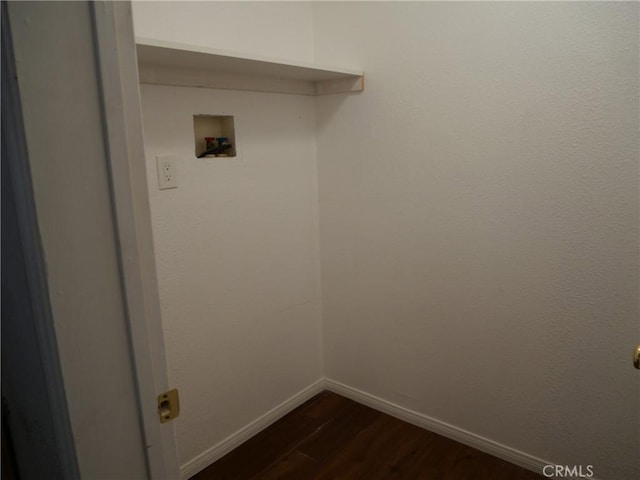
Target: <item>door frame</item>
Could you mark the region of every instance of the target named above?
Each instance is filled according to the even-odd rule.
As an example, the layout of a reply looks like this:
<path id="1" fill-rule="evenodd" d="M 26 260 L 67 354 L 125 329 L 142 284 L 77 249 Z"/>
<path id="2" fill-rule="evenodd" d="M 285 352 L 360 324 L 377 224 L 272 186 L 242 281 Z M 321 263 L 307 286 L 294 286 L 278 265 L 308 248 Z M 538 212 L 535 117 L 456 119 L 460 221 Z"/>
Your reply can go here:
<path id="1" fill-rule="evenodd" d="M 114 212 L 123 291 L 138 398 L 138 407 L 145 441 L 148 468 L 152 479 L 179 478 L 179 471 L 174 426 L 172 422 L 160 424 L 157 412 L 157 396 L 170 389 L 167 370 L 156 267 L 155 262 L 143 136 L 142 117 L 135 38 L 133 28 L 131 2 L 91 1 L 97 64 L 97 71 L 100 82 L 106 147 L 111 185 L 111 195 Z"/>
<path id="2" fill-rule="evenodd" d="M 24 279 L 26 283 L 18 285 L 13 282 L 1 286 L 4 294 L 20 298 L 22 306 L 29 304 L 29 311 L 16 312 L 10 311 L 8 316 L 2 318 L 3 331 L 20 328 L 25 336 L 33 336 L 31 341 L 19 341 L 18 348 L 23 349 L 30 362 L 22 363 L 23 358 L 15 358 L 9 352 L 2 369 L 20 370 L 21 375 L 30 376 L 32 387 L 2 393 L 12 395 L 8 400 L 8 414 L 3 423 L 7 422 L 12 438 L 22 445 L 37 443 L 30 452 L 22 452 L 13 459 L 30 463 L 27 474 L 47 471 L 56 478 L 80 479 L 80 475 L 65 392 L 49 292 L 44 254 L 41 243 L 18 84 L 9 16 L 6 2 L 1 2 L 2 89 L 1 101 L 2 133 L 2 189 L 6 189 L 9 199 L 7 208 L 13 210 L 15 217 L 11 220 L 3 218 L 2 229 L 9 228 L 15 229 L 8 244 L 1 247 L 16 249 L 10 254 L 21 256 L 19 271 L 8 272 Z M 14 424 L 12 412 L 26 416 L 19 422 Z M 11 468 L 17 468 L 19 476 L 24 465 L 19 461 Z M 25 425 L 38 426 L 25 433 Z M 38 397 L 38 407 L 34 408 L 33 395 Z M 4 443 L 8 439 L 3 432 L 3 449 L 8 447 Z M 22 401 L 26 396 L 30 401 Z"/>
<path id="3" fill-rule="evenodd" d="M 148 474 L 151 479 L 180 479 L 173 422 L 160 424 L 157 412 L 157 396 L 169 389 L 152 234 L 149 200 L 147 188 L 140 95 L 131 2 L 94 1 L 88 3 L 92 25 L 92 40 L 102 111 L 102 124 L 110 185 L 110 194 L 114 219 L 122 293 L 128 331 L 129 349 L 134 370 L 138 416 L 143 439 Z M 10 166 L 21 245 L 25 252 L 25 267 L 30 298 L 33 309 L 38 351 L 33 353 L 35 362 L 40 364 L 45 374 L 49 414 L 56 438 L 54 448 L 61 463 L 63 478 L 80 478 L 78 463 L 64 385 L 49 294 L 48 278 L 39 230 L 22 115 L 16 70 L 13 59 L 12 39 L 7 4 L 2 2 L 2 99 L 3 145 L 9 153 L 1 160 Z"/>

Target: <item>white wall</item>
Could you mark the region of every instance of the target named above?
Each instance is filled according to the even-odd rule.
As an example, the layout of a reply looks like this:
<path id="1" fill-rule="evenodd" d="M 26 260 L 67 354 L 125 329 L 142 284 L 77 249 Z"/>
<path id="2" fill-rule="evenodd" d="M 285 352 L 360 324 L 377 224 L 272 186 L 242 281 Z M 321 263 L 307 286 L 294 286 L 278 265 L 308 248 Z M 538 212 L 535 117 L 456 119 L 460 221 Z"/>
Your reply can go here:
<path id="1" fill-rule="evenodd" d="M 301 61 L 313 61 L 313 23 L 311 2 L 233 1 L 224 2 L 210 1 L 133 1 L 136 36 L 229 50 L 245 53 Z"/>
<path id="2" fill-rule="evenodd" d="M 153 228 L 170 382 L 180 389 L 182 412 L 175 424 L 181 464 L 186 463 L 322 377 L 315 146 L 315 111 L 312 97 L 142 85 L 145 138 Z M 235 119 L 237 158 L 194 158 L 193 115 L 201 113 L 234 115 Z M 162 154 L 175 155 L 178 174 L 178 189 L 158 190 L 155 156 Z"/>
<path id="3" fill-rule="evenodd" d="M 90 8 L 89 2 L 11 2 L 8 6 L 10 17 L 31 173 L 55 330 L 71 423 L 81 477 L 89 479 L 146 479 L 145 453 L 137 407 L 136 395 L 121 285 L 106 157 Z"/>
<path id="4" fill-rule="evenodd" d="M 175 425 L 181 464 L 200 465 L 199 455 L 207 456 L 217 444 L 322 377 L 321 325 L 317 198 L 317 169 L 315 161 L 315 103 L 312 97 L 142 85 L 142 95 L 148 179 L 170 383 L 180 389 L 182 413 Z M 310 3 L 267 2 L 134 2 L 134 27 L 138 36 L 304 61 L 313 60 L 312 8 Z M 201 113 L 234 115 L 238 157 L 226 159 L 195 159 L 193 140 L 193 115 Z M 158 190 L 155 155 L 175 154 L 179 178 L 176 190 Z"/>
<path id="5" fill-rule="evenodd" d="M 620 480 L 638 478 L 638 376 L 629 359 L 638 334 L 638 3 L 347 3 L 319 2 L 314 5 L 315 61 L 364 69 L 367 87 L 363 95 L 322 97 L 318 102 L 318 154 L 325 360 L 327 377 L 538 457 L 565 464 L 594 464 L 597 477 Z"/>

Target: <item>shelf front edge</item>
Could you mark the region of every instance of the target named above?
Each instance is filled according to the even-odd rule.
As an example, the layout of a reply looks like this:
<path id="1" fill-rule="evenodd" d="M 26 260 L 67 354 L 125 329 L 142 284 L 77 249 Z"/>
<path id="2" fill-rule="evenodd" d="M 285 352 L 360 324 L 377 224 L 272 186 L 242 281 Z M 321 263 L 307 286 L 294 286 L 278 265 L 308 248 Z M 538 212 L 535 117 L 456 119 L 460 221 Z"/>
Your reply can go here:
<path id="1" fill-rule="evenodd" d="M 355 93 L 364 91 L 364 76 L 356 77 L 325 80 L 315 82 L 302 80 L 255 76 L 229 72 L 214 72 L 206 70 L 178 68 L 154 65 L 139 64 L 139 77 L 140 83 L 145 84 L 191 87 L 246 91 L 302 95 L 312 96 L 345 93 Z"/>

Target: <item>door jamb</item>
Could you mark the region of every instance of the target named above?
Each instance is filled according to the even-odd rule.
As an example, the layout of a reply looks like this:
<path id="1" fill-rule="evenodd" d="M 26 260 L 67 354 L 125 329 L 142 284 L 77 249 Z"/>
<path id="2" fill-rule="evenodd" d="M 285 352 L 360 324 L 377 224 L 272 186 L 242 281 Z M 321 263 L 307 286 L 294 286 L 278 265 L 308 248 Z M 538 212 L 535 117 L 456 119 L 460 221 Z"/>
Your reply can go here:
<path id="1" fill-rule="evenodd" d="M 91 3 L 98 74 L 100 81 L 106 149 L 107 153 L 121 274 L 138 397 L 138 405 L 147 454 L 147 463 L 151 478 L 180 478 L 173 421 L 160 425 L 156 410 L 157 396 L 169 389 L 153 243 L 144 149 L 141 106 L 131 2 L 96 1 Z"/>

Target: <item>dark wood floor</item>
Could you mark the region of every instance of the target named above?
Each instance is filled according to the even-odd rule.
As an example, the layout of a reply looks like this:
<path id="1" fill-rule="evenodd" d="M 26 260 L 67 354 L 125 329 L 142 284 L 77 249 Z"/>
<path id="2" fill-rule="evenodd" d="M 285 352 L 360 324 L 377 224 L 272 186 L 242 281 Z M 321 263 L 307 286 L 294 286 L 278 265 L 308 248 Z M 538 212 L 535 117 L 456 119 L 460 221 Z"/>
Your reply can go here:
<path id="1" fill-rule="evenodd" d="M 428 480 L 539 480 L 543 477 L 492 456 L 394 418 L 330 392 L 324 392 L 316 396 L 192 478 L 192 480 L 254 480 L 283 479 L 300 480 L 359 479 L 366 480 L 387 479 Z"/>

